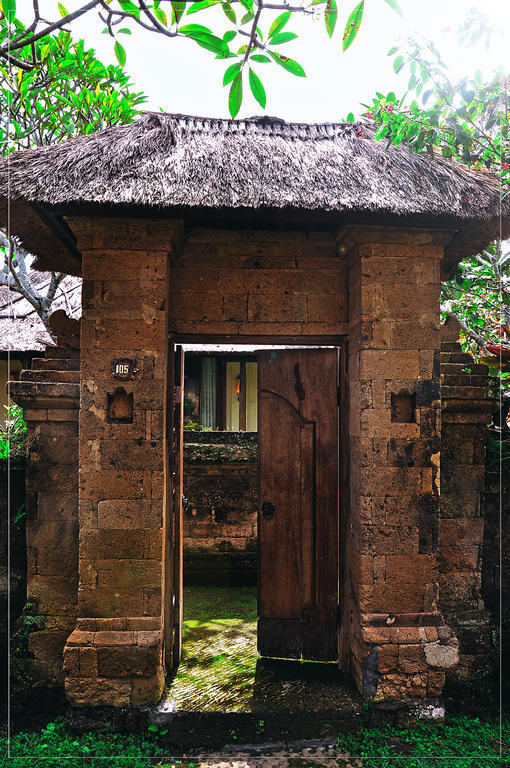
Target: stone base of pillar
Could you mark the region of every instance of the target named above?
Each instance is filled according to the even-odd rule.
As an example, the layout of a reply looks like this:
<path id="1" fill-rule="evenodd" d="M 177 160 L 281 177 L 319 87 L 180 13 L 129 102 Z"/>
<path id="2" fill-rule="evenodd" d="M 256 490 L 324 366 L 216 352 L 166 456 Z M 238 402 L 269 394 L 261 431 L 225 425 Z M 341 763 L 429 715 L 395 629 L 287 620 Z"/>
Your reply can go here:
<path id="1" fill-rule="evenodd" d="M 434 698 L 441 696 L 445 680 L 446 670 L 456 667 L 459 660 L 457 638 L 439 613 L 425 614 L 363 614 L 351 633 L 351 663 L 354 679 L 360 692 L 367 698 L 377 700 Z"/>
<path id="2" fill-rule="evenodd" d="M 157 702 L 162 696 L 164 685 L 164 672 L 162 656 L 162 635 L 160 618 L 143 617 L 119 619 L 79 619 L 76 628 L 68 638 L 64 650 L 65 690 L 69 703 L 74 706 L 136 707 Z"/>

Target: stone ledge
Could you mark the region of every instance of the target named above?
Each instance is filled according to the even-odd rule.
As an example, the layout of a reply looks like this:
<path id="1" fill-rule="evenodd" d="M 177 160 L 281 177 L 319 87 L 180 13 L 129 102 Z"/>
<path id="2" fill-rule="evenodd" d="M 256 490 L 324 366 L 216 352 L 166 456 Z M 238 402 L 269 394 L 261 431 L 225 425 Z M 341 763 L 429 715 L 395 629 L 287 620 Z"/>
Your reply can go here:
<path id="1" fill-rule="evenodd" d="M 68 638 L 64 650 L 65 690 L 69 701 L 75 706 L 138 706 L 159 701 L 163 691 L 164 673 L 162 662 L 162 630 L 132 629 L 98 629 L 101 625 L 101 619 L 81 619 L 81 626 L 94 626 L 96 630 L 75 629 Z M 118 621 L 105 619 L 111 624 Z M 124 619 L 125 627 L 130 620 Z"/>

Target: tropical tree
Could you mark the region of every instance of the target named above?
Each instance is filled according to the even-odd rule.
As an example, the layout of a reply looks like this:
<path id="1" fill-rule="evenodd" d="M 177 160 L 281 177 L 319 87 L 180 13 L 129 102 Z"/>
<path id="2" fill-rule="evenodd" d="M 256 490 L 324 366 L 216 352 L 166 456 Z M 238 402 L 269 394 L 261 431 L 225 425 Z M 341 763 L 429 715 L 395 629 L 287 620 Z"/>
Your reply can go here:
<path id="1" fill-rule="evenodd" d="M 215 55 L 219 59 L 232 59 L 224 74 L 223 85 L 229 85 L 229 107 L 232 118 L 238 114 L 243 99 L 243 81 L 247 74 L 250 90 L 263 109 L 266 103 L 266 93 L 260 77 L 256 71 L 261 65 L 276 64 L 295 76 L 304 77 L 305 72 L 301 64 L 280 51 L 280 47 L 296 39 L 298 35 L 290 30 L 291 19 L 299 15 L 311 18 L 323 17 L 326 33 L 331 37 L 335 34 L 339 15 L 338 0 L 200 0 L 196 2 L 152 0 L 89 0 L 70 12 L 59 1 L 53 19 L 42 18 L 38 0 L 33 0 L 33 14 L 29 23 L 22 23 L 16 16 L 16 0 L 0 0 L 3 16 L 2 25 L 10 31 L 0 46 L 0 59 L 26 72 L 38 69 L 40 62 L 34 45 L 88 13 L 95 11 L 105 31 L 114 41 L 114 50 L 120 66 L 126 63 L 126 51 L 121 42 L 121 35 L 129 34 L 136 26 L 169 38 L 186 38 Z M 364 16 L 365 0 L 359 0 L 343 22 L 341 46 L 344 51 L 350 47 L 357 35 Z M 207 26 L 195 23 L 198 14 L 209 10 L 217 5 L 219 29 L 214 32 Z M 401 11 L 397 0 L 378 0 L 384 2 L 401 16 Z"/>
<path id="2" fill-rule="evenodd" d="M 97 59 L 94 50 L 85 48 L 83 41 L 74 41 L 69 32 L 62 31 L 55 35 L 48 35 L 35 41 L 29 49 L 19 50 L 17 63 L 0 59 L 0 148 L 4 156 L 14 150 L 49 144 L 80 134 L 86 134 L 119 123 L 130 123 L 139 112 L 139 107 L 145 99 L 142 93 L 133 91 L 129 77 L 120 66 L 106 66 Z M 0 283 L 21 294 L 36 310 L 49 334 L 53 337 L 48 321 L 52 306 L 65 275 L 61 273 L 53 273 L 44 294 L 31 280 L 29 267 L 32 257 L 12 235 L 0 231 Z M 10 31 L 4 20 L 0 28 L 0 47 L 5 44 Z M 32 62 L 34 56 L 38 63 L 37 67 L 23 67 L 23 61 Z"/>
<path id="3" fill-rule="evenodd" d="M 405 142 L 414 152 L 440 153 L 444 158 L 452 158 L 472 168 L 489 170 L 498 174 L 501 182 L 501 201 L 510 193 L 510 127 L 508 106 L 510 86 L 510 75 L 501 69 L 494 72 L 489 80 L 484 81 L 479 70 L 472 77 L 454 78 L 433 42 L 413 39 L 402 47 L 393 47 L 388 54 L 394 57 L 394 70 L 408 77 L 404 95 L 398 98 L 393 91 L 385 95 L 377 92 L 370 105 L 365 104 L 364 118 L 375 126 L 375 138 L 386 142 L 388 149 Z M 464 346 L 495 371 L 499 371 L 504 388 L 510 383 L 510 242 L 495 243 L 481 254 L 475 254 L 461 263 L 452 279 L 442 284 L 442 317 L 453 313 L 462 325 Z M 479 14 L 463 23 L 462 34 L 477 38 L 488 34 L 487 28 L 480 25 Z"/>

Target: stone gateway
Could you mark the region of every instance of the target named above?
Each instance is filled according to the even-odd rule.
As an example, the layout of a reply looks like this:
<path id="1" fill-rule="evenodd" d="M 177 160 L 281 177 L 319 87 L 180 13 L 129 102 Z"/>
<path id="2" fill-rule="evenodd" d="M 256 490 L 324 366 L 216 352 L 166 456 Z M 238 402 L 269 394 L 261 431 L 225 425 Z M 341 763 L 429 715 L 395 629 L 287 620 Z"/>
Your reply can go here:
<path id="1" fill-rule="evenodd" d="M 134 123 L 47 147 L 13 154 L 0 165 L 0 222 L 36 254 L 39 268 L 83 276 L 82 326 L 58 316 L 54 321 L 59 345 L 46 351 L 11 389 L 13 399 L 24 407 L 29 427 L 29 480 L 27 505 L 28 597 L 31 612 L 43 619 L 28 640 L 39 675 L 53 686 L 64 683 L 68 701 L 77 706 L 140 706 L 160 699 L 166 674 L 179 664 L 182 617 L 182 502 L 183 344 L 197 342 L 286 347 L 259 355 L 259 651 L 262 655 L 333 660 L 350 673 L 364 696 L 379 699 L 438 697 L 448 671 L 459 665 L 459 637 L 451 604 L 441 598 L 470 574 L 470 623 L 484 624 L 477 550 L 484 535 L 475 510 L 480 491 L 475 458 L 466 458 L 467 520 L 451 512 L 456 497 L 451 478 L 442 502 L 439 474 L 441 459 L 441 335 L 439 319 L 440 280 L 462 258 L 485 247 L 499 232 L 498 180 L 435 156 L 414 155 L 404 146 L 386 151 L 369 126 L 359 124 L 309 125 L 255 119 L 234 121 L 148 113 Z M 463 398 L 488 410 L 483 380 L 467 396 L 462 384 L 462 361 L 453 339 L 443 347 L 456 385 L 447 386 L 449 432 L 460 431 L 476 443 L 476 421 L 467 407 L 462 418 L 450 415 Z M 508 198 L 502 218 L 508 228 Z M 469 674 L 469 654 L 460 649 Z"/>

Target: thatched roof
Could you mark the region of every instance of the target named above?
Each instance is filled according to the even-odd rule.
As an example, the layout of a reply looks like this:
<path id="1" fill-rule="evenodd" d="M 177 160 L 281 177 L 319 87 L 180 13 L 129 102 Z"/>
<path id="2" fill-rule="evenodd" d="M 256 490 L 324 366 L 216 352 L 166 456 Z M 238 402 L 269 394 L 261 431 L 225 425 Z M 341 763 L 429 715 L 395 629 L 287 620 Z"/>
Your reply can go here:
<path id="1" fill-rule="evenodd" d="M 0 286 L 0 352 L 35 352 L 44 350 L 46 345 L 52 344 L 51 339 L 34 308 L 24 297 L 5 286 Z M 60 284 L 56 297 L 52 305 L 53 310 L 63 309 L 69 317 L 77 318 L 81 316 L 81 279 L 69 275 Z M 45 294 L 51 278 L 51 274 L 44 272 L 38 272 L 31 270 L 29 274 L 30 281 L 41 293 Z"/>
<path id="2" fill-rule="evenodd" d="M 394 224 L 397 217 L 422 218 L 430 226 L 441 221 L 456 222 L 460 230 L 486 226 L 482 239 L 485 243 L 497 234 L 492 232 L 499 215 L 498 179 L 488 173 L 474 172 L 455 162 L 423 153 L 415 156 L 404 144 L 386 151 L 384 141 L 375 141 L 373 127 L 362 124 L 289 124 L 271 117 L 235 121 L 148 112 L 133 124 L 118 126 L 51 146 L 18 152 L 9 157 L 11 199 L 59 209 L 70 205 L 135 206 L 157 211 L 172 209 L 261 209 L 329 212 L 341 215 L 388 215 Z M 7 195 L 7 161 L 0 164 L 0 195 Z"/>

